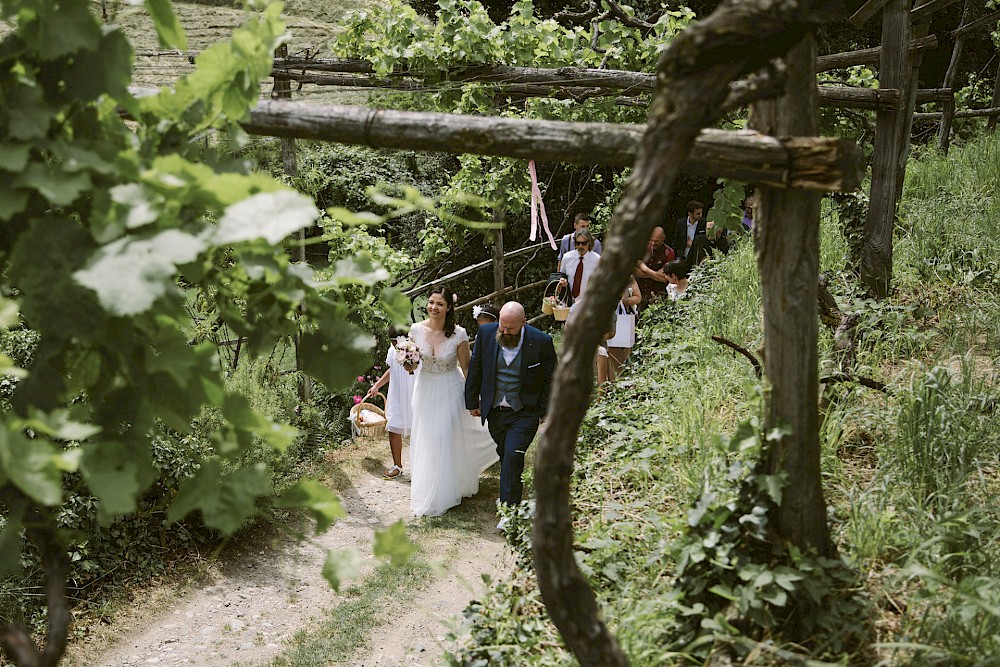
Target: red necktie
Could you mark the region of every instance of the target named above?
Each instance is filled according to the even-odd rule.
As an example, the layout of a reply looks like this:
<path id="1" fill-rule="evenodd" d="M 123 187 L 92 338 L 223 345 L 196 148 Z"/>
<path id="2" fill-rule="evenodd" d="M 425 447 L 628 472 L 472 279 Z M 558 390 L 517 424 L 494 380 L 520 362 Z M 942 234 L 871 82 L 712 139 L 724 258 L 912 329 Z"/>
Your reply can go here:
<path id="1" fill-rule="evenodd" d="M 574 276 L 572 288 L 572 295 L 574 298 L 578 298 L 581 290 L 584 266 L 583 256 L 581 257 L 576 269 Z"/>

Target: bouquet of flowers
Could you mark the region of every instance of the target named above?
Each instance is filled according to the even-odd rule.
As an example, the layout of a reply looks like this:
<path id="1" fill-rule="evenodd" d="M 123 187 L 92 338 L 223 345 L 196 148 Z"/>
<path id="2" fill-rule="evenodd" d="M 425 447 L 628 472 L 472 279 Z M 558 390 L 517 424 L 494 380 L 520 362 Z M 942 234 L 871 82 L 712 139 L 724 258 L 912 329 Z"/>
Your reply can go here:
<path id="1" fill-rule="evenodd" d="M 401 364 L 406 371 L 412 375 L 420 363 L 421 357 L 421 352 L 415 343 L 408 338 L 401 336 L 396 341 L 395 345 L 397 362 Z"/>
<path id="2" fill-rule="evenodd" d="M 553 295 L 543 297 L 543 301 L 551 307 L 563 307 L 566 305 L 564 301 L 559 298 L 560 297 Z"/>

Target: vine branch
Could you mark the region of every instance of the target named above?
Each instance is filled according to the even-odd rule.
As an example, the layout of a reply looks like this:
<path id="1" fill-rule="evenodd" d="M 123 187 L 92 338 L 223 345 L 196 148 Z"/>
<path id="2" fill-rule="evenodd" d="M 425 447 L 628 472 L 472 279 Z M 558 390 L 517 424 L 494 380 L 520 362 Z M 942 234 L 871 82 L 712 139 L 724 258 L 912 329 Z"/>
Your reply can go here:
<path id="1" fill-rule="evenodd" d="M 755 375 L 758 380 L 762 378 L 763 374 L 763 369 L 761 364 L 755 355 L 745 348 L 732 341 L 721 336 L 713 335 L 712 340 L 730 348 L 739 353 L 748 359 L 753 367 Z"/>

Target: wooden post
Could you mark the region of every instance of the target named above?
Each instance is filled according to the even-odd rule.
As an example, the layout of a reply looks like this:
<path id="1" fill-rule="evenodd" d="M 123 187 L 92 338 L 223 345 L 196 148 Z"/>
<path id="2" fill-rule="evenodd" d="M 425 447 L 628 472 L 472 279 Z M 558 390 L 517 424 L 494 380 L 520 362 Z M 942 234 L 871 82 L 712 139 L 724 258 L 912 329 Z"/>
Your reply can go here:
<path id="1" fill-rule="evenodd" d="M 944 78 L 943 87 L 951 90 L 951 98 L 944 103 L 938 137 L 938 149 L 947 152 L 950 142 L 950 133 L 955 111 L 955 103 L 954 96 L 960 61 L 964 45 L 964 34 L 960 34 L 955 39 L 950 62 Z M 972 4 L 972 0 L 966 0 L 960 22 L 960 27 L 968 24 L 968 19 Z"/>
<path id="2" fill-rule="evenodd" d="M 281 148 L 283 171 L 288 181 L 298 176 L 296 144 L 295 138 L 283 137 L 281 141 Z M 300 333 L 296 333 L 295 348 L 296 370 L 299 374 L 298 395 L 300 404 L 308 402 L 311 395 L 312 379 L 303 373 L 299 348 Z M 291 91 L 290 78 L 275 74 L 272 95 L 272 99 L 291 100 Z M 298 231 L 299 243 L 295 250 L 294 259 L 299 262 L 305 262 L 305 229 Z M 275 58 L 288 58 L 287 44 L 282 44 L 275 52 Z"/>
<path id="3" fill-rule="evenodd" d="M 492 254 L 494 282 L 494 292 L 504 289 L 505 283 L 503 228 L 493 229 L 493 241 L 491 250 Z M 498 224 L 503 224 L 505 216 L 504 211 L 499 208 L 494 208 L 492 216 L 493 223 Z"/>
<path id="4" fill-rule="evenodd" d="M 818 409 L 818 331 L 819 221 L 821 196 L 816 192 L 759 187 L 755 219 L 756 251 L 762 290 L 765 350 L 764 361 L 768 392 L 764 431 L 787 426 L 791 430 L 779 440 L 767 443 L 762 463 L 768 473 L 787 472 L 788 485 L 777 513 L 777 535 L 801 547 L 811 547 L 827 557 L 835 553 L 827 526 L 821 478 Z M 750 118 L 753 128 L 773 135 L 810 134 L 817 133 L 817 105 L 814 82 L 815 37 L 810 34 L 788 52 L 786 92 L 780 99 L 753 104 Z"/>
<path id="5" fill-rule="evenodd" d="M 995 79 L 994 88 L 991 105 L 992 108 L 1000 107 L 1000 63 L 998 63 Z M 997 116 L 991 116 L 988 121 L 986 129 L 988 133 L 992 133 L 994 131 L 997 124 Z"/>
<path id="6" fill-rule="evenodd" d="M 870 194 L 870 207 L 864 230 L 861 261 L 861 280 L 874 295 L 881 298 L 888 294 L 892 271 L 892 239 L 896 210 L 896 182 L 899 165 L 898 155 L 905 153 L 901 143 L 908 142 L 908 127 L 904 112 L 898 108 L 892 111 L 880 111 L 876 113 L 876 125 Z M 879 86 L 900 89 L 904 87 L 910 71 L 908 53 L 910 30 L 909 0 L 890 0 L 883 11 L 882 30 L 882 46 L 879 71 Z"/>

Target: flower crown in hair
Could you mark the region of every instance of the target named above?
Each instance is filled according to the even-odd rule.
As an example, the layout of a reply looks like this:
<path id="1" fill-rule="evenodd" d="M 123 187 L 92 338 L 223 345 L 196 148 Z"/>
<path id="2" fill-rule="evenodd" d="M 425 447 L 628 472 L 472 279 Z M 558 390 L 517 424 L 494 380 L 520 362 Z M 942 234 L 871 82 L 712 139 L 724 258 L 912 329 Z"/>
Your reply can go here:
<path id="1" fill-rule="evenodd" d="M 473 319 L 477 319 L 483 312 L 483 306 L 477 305 L 472 307 L 472 313 Z"/>

